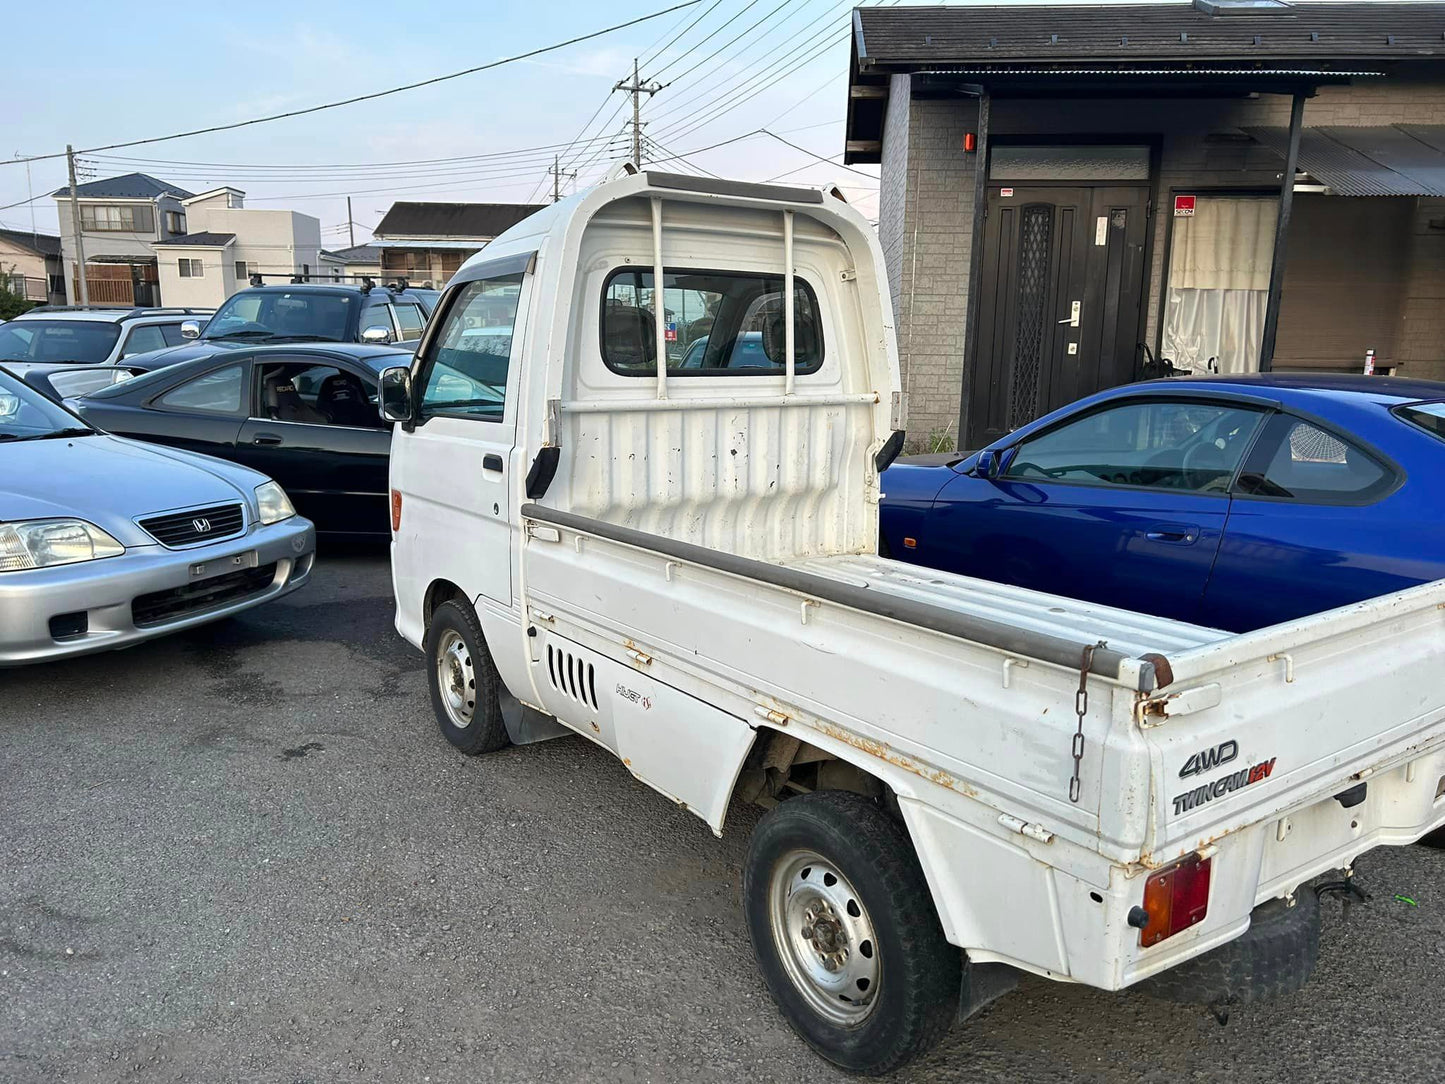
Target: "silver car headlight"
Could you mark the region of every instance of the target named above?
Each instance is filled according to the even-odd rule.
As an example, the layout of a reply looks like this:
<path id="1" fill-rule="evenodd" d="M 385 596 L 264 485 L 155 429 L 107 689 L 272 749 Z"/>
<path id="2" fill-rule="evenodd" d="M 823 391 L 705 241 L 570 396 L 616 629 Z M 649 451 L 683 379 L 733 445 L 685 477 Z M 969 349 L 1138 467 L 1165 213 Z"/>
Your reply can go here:
<path id="1" fill-rule="evenodd" d="M 105 531 L 85 521 L 65 519 L 0 523 L 0 573 L 72 564 L 121 555 L 126 548 Z"/>
<path id="2" fill-rule="evenodd" d="M 282 521 L 295 515 L 295 510 L 281 486 L 273 481 L 269 481 L 255 488 L 259 519 L 262 524 L 271 524 Z"/>

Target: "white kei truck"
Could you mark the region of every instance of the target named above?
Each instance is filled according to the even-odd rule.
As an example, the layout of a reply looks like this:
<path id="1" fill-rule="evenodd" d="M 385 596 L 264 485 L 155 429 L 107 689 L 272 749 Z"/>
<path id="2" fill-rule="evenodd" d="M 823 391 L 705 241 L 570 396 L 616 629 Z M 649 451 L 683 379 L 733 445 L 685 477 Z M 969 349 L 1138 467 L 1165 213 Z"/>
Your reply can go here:
<path id="1" fill-rule="evenodd" d="M 1411 844 L 1445 823 L 1445 580 L 1247 634 L 1232 634 L 909 565 L 877 555 L 880 473 L 901 446 L 904 412 L 886 272 L 875 231 L 838 193 L 618 168 L 605 182 L 538 212 L 494 240 L 451 279 L 410 366 L 381 374 L 380 410 L 396 423 L 391 453 L 392 562 L 398 631 L 426 654 L 433 706 L 444 736 L 468 755 L 575 731 L 612 752 L 632 774 L 721 833 L 731 801 L 768 806 L 752 833 L 743 881 L 744 916 L 764 979 L 793 1028 L 823 1056 L 851 1071 L 877 1075 L 901 1065 L 1028 973 L 1114 991 L 1145 980 L 1156 992 L 1210 1003 L 1292 992 L 1306 981 L 1318 950 L 1319 910 L 1311 883 L 1377 846 Z"/>

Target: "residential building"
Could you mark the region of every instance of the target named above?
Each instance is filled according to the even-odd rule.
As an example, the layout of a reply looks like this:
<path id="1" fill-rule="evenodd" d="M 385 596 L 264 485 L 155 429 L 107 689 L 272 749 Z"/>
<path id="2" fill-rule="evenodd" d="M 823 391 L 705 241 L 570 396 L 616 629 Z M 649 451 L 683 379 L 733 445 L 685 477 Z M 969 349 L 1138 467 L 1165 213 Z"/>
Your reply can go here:
<path id="1" fill-rule="evenodd" d="M 59 236 L 19 230 L 0 229 L 0 284 L 17 296 L 36 303 L 63 304 L 65 300 L 64 274 L 61 256 L 61 240 Z"/>
<path id="2" fill-rule="evenodd" d="M 441 288 L 463 262 L 508 228 L 540 209 L 544 205 L 396 202 L 373 231 L 373 243 L 381 248 L 381 274 L 387 281 L 403 277 L 414 285 L 432 288 Z"/>
<path id="3" fill-rule="evenodd" d="M 364 244 L 334 251 L 323 250 L 321 254 L 322 266 L 327 269 L 327 277 L 338 278 L 342 281 L 354 282 L 363 277 L 370 277 L 376 282 L 381 282 L 381 245 Z"/>
<path id="4" fill-rule="evenodd" d="M 322 273 L 320 221 L 315 217 L 287 210 L 253 209 L 244 207 L 245 192 L 227 185 L 183 200 L 188 233 L 151 244 L 159 260 L 161 290 L 167 305 L 216 307 L 234 292 L 249 285 L 252 274 L 274 281 L 296 276 L 308 281 Z"/>
<path id="5" fill-rule="evenodd" d="M 79 207 L 89 300 L 95 304 L 154 306 L 161 302 L 157 262 L 151 243 L 186 233 L 185 210 L 181 202 L 192 194 L 182 188 L 143 173 L 133 173 L 83 183 L 76 188 L 76 202 Z M 76 243 L 69 187 L 51 193 L 57 204 L 67 297 L 73 304 L 80 301 L 79 281 L 76 275 Z"/>
<path id="6" fill-rule="evenodd" d="M 913 446 L 927 436 L 974 448 L 1074 398 L 1144 376 L 1146 351 L 1186 371 L 1314 370 L 1363 372 L 1369 355 L 1377 371 L 1445 379 L 1445 4 L 1199 0 L 1134 6 L 1074 3 L 1036 7 L 866 7 L 855 10 L 844 162 L 882 164 L 879 228 L 892 290 Z"/>

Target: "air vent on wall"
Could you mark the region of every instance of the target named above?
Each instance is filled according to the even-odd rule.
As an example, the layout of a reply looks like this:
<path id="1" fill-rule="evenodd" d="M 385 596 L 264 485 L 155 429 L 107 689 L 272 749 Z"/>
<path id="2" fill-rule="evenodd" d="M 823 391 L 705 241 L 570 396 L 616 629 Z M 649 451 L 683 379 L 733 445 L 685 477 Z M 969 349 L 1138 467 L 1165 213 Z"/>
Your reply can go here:
<path id="1" fill-rule="evenodd" d="M 595 711 L 598 707 L 594 666 L 569 652 L 553 646 L 550 642 L 547 646 L 547 661 L 550 681 L 553 687 L 574 700 Z"/>

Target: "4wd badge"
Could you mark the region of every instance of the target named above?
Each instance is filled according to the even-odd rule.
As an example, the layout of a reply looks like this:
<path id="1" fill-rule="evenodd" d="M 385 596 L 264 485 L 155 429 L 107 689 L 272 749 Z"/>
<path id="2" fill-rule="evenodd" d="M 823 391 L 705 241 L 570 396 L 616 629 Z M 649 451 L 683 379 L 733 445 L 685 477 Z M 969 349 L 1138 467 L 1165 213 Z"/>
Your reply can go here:
<path id="1" fill-rule="evenodd" d="M 1228 740 L 1212 748 L 1189 756 L 1179 773 L 1180 779 L 1211 770 L 1235 760 L 1239 753 L 1237 742 L 1233 740 Z"/>

